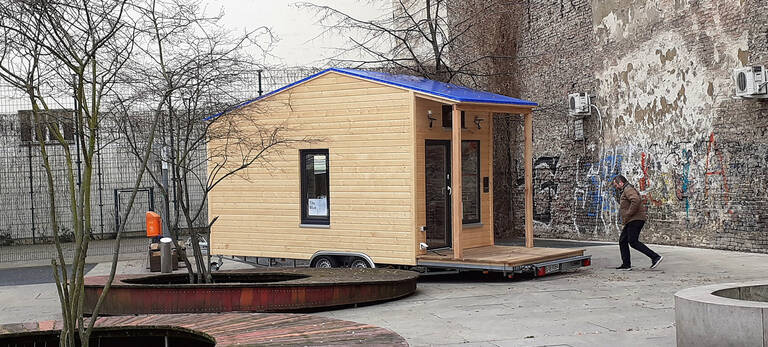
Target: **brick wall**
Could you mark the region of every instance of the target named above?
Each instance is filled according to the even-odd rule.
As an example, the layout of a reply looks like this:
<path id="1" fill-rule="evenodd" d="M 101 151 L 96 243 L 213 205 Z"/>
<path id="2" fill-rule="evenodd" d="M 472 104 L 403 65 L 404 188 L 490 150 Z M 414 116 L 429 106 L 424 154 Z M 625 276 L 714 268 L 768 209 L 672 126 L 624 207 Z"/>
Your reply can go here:
<path id="1" fill-rule="evenodd" d="M 491 81 L 488 88 L 541 103 L 534 116 L 535 155 L 535 235 L 541 237 L 606 240 L 617 240 L 621 225 L 610 180 L 621 172 L 642 192 L 648 209 L 649 221 L 641 239 L 656 243 L 763 252 L 768 252 L 768 138 L 768 101 L 733 99 L 732 69 L 745 65 L 768 65 L 768 2 L 755 0 L 663 1 L 574 0 L 513 2 L 515 20 L 519 23 L 518 35 L 499 45 L 516 45 L 517 91 Z M 523 211 L 521 121 L 513 120 L 496 128 L 514 142 L 508 147 L 495 150 L 512 152 L 513 173 L 503 179 L 514 187 L 510 195 L 496 195 L 512 203 L 514 226 L 495 231 L 500 238 L 521 235 Z M 567 93 L 589 92 L 597 109 L 584 120 L 585 141 L 574 140 L 574 120 L 567 115 Z"/>

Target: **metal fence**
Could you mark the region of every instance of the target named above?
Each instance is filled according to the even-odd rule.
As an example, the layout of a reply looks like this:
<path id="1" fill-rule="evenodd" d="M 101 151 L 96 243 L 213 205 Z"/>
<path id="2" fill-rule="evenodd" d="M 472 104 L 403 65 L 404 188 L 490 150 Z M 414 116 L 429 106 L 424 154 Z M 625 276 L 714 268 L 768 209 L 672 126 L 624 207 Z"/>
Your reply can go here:
<path id="1" fill-rule="evenodd" d="M 46 175 L 39 150 L 35 143 L 28 118 L 31 106 L 22 93 L 7 85 L 0 85 L 0 262 L 49 258 L 53 253 L 49 193 Z M 91 215 L 93 239 L 108 239 L 115 236 L 118 213 L 126 208 L 129 196 L 126 192 L 133 187 L 141 165 L 140 160 L 130 152 L 126 139 L 106 123 L 100 127 L 98 135 L 99 150 L 95 157 L 94 170 L 91 185 L 92 194 Z M 313 68 L 296 68 L 256 71 L 245 77 L 240 85 L 232 85 L 232 95 L 239 100 L 247 100 L 301 79 L 321 70 Z M 60 227 L 60 235 L 69 236 L 73 231 L 68 195 L 67 168 L 64 147 L 50 142 L 49 153 L 54 179 L 54 194 L 57 205 L 57 216 Z M 144 237 L 144 213 L 149 210 L 162 210 L 162 197 L 150 176 L 145 174 L 141 183 L 142 190 L 138 193 L 126 225 L 126 237 Z M 67 83 L 50 84 L 51 91 L 46 101 L 51 109 L 59 109 L 62 115 L 70 114 L 73 107 L 73 98 Z M 143 252 L 146 248 L 146 243 L 139 239 L 125 242 L 120 252 Z M 149 167 L 159 175 L 160 159 L 155 157 Z M 200 201 L 203 197 L 202 190 L 191 192 L 193 200 Z M 203 178 L 206 174 L 206 165 L 199 165 L 196 169 Z M 81 164 L 76 162 L 73 167 L 79 178 L 82 174 Z M 78 147 L 73 139 L 68 148 L 75 153 Z M 205 162 L 205 150 L 194 155 Z M 207 223 L 207 214 L 200 218 L 200 227 Z M 111 252 L 110 247 L 103 247 L 103 251 L 94 252 Z M 66 131 L 66 125 L 61 127 Z"/>

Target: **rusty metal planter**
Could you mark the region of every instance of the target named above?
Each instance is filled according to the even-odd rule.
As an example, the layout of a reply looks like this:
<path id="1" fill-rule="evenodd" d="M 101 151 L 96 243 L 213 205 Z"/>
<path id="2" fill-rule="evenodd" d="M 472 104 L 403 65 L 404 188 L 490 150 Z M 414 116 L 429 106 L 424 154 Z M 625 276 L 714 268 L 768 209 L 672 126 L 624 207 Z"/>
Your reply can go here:
<path id="1" fill-rule="evenodd" d="M 195 335 L 215 346 L 230 346 L 257 345 L 261 346 L 360 345 L 407 346 L 405 339 L 399 335 L 387 329 L 371 325 L 311 315 L 278 313 L 223 313 L 217 314 L 130 315 L 126 316 L 99 317 L 95 324 L 96 330 L 127 331 L 143 329 L 166 330 L 180 332 L 186 335 Z M 39 336 L 44 334 L 57 335 L 63 325 L 60 321 L 41 322 L 10 324 L 0 325 L 0 345 L 11 345 L 30 346 L 34 344 L 41 345 Z M 59 337 L 53 339 L 47 337 L 55 343 Z"/>
<path id="2" fill-rule="evenodd" d="M 116 277 L 99 311 L 100 315 L 224 312 L 246 311 L 251 312 L 293 312 L 398 299 L 415 292 L 418 274 L 410 271 L 383 269 L 292 269 L 283 269 L 224 271 L 216 273 L 212 284 L 184 284 L 186 274 L 142 275 L 122 275 Z M 109 277 L 100 276 L 86 278 L 85 289 L 85 313 L 90 314 Z"/>

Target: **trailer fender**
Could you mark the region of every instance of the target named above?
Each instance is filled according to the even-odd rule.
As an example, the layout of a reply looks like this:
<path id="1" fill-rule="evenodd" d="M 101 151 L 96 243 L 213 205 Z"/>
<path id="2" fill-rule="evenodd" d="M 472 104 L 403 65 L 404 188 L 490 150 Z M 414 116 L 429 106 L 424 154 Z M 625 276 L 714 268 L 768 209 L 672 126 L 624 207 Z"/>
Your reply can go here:
<path id="1" fill-rule="evenodd" d="M 313 264 L 315 259 L 320 256 L 333 256 L 354 257 L 358 257 L 364 259 L 368 263 L 371 268 L 375 268 L 376 266 L 372 259 L 367 255 L 363 253 L 359 252 L 330 251 L 316 251 L 310 259 L 310 264 Z"/>

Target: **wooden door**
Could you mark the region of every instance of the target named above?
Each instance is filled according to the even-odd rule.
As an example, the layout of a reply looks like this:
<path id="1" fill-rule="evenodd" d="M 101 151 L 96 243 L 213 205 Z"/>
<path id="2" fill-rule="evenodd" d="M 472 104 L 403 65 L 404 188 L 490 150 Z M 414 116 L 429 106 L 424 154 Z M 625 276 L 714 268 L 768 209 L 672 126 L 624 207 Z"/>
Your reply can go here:
<path id="1" fill-rule="evenodd" d="M 450 185 L 450 141 L 432 140 L 426 140 L 425 151 L 425 163 L 426 173 L 425 177 L 426 201 L 426 240 L 430 249 L 451 247 L 451 218 Z"/>

